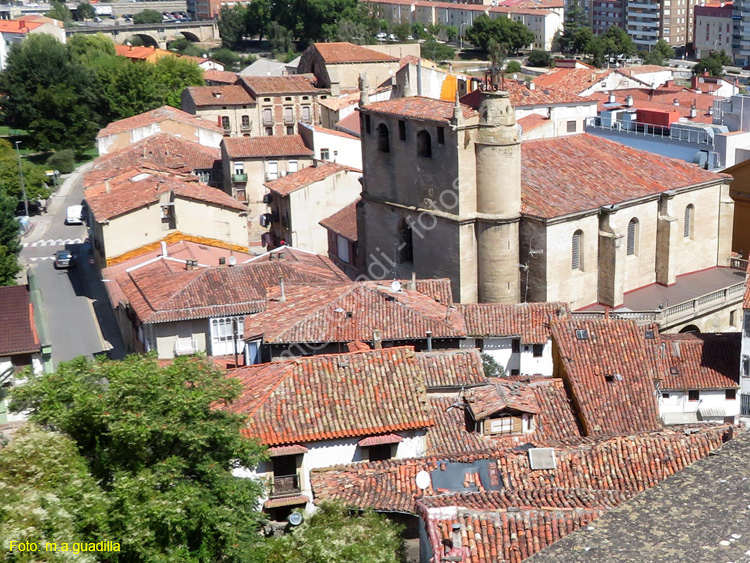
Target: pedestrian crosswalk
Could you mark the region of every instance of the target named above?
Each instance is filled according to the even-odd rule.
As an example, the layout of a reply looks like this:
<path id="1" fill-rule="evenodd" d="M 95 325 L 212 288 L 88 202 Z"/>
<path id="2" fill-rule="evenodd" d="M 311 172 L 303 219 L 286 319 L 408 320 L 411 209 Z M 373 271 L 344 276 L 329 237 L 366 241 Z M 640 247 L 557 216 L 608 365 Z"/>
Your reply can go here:
<path id="1" fill-rule="evenodd" d="M 38 261 L 36 260 L 43 261 L 50 260 L 54 260 L 54 256 L 43 256 L 39 257 L 30 257 L 29 260 L 33 262 Z"/>
<path id="2" fill-rule="evenodd" d="M 84 241 L 78 237 L 74 239 L 46 239 L 37 241 L 30 243 L 23 243 L 23 247 L 25 248 L 29 247 L 33 248 L 38 247 L 47 247 L 62 246 L 70 244 L 80 244 Z"/>

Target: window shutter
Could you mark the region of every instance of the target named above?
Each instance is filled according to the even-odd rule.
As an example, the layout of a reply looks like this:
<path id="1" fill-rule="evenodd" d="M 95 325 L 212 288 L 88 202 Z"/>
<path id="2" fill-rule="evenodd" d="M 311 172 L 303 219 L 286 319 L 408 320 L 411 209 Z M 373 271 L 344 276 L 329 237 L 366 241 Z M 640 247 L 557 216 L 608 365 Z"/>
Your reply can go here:
<path id="1" fill-rule="evenodd" d="M 628 225 L 627 236 L 627 255 L 635 255 L 635 244 L 636 232 L 637 224 L 635 220 L 631 220 Z"/>

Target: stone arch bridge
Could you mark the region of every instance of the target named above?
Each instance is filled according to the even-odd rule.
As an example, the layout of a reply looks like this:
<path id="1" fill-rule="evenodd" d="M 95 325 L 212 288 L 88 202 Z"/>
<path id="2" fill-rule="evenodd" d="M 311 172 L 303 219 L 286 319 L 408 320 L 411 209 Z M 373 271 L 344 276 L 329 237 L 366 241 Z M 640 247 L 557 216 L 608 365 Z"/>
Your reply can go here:
<path id="1" fill-rule="evenodd" d="M 123 44 L 134 36 L 140 37 L 145 46 L 151 46 L 161 48 L 166 48 L 166 42 L 181 38 L 185 38 L 191 41 L 201 42 L 219 38 L 218 28 L 215 22 L 196 21 L 194 22 L 169 22 L 154 24 L 99 25 L 99 26 L 76 27 L 67 29 L 66 33 L 68 37 L 77 34 L 93 34 L 100 33 L 111 36 L 116 44 Z"/>

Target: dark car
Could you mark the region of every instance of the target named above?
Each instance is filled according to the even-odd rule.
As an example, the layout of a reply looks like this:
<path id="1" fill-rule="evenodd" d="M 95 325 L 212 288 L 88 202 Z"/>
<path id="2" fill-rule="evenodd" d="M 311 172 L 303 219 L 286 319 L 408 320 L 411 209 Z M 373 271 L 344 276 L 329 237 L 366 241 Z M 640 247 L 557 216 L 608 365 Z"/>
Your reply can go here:
<path id="1" fill-rule="evenodd" d="M 41 203 L 37 201 L 29 201 L 28 206 L 29 216 L 34 216 L 38 215 L 42 213 L 43 207 Z M 16 216 L 26 216 L 26 210 L 23 201 L 20 201 L 17 206 L 15 213 Z"/>
<path id="2" fill-rule="evenodd" d="M 73 254 L 68 250 L 59 250 L 55 252 L 54 265 L 55 269 L 66 269 L 71 268 L 75 266 L 75 262 Z"/>

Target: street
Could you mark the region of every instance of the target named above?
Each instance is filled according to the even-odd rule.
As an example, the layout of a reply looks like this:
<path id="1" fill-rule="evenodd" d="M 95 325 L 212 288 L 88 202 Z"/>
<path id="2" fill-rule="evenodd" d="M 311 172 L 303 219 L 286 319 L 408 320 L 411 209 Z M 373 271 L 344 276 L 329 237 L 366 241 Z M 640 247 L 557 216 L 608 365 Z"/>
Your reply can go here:
<path id="1" fill-rule="evenodd" d="M 80 168 L 70 175 L 49 202 L 47 213 L 31 218 L 32 231 L 22 238 L 23 247 L 20 257 L 22 263 L 27 264 L 41 292 L 54 365 L 81 355 L 90 356 L 107 351 L 111 357 L 123 357 L 123 347 L 112 311 L 99 272 L 90 262 L 89 244 L 84 242 L 87 236 L 87 225 L 64 225 L 68 205 L 80 204 L 83 198 L 82 175 Z M 68 270 L 54 268 L 54 252 L 63 249 L 69 249 L 75 257 L 75 267 Z"/>

